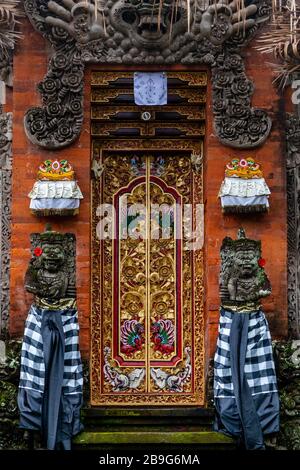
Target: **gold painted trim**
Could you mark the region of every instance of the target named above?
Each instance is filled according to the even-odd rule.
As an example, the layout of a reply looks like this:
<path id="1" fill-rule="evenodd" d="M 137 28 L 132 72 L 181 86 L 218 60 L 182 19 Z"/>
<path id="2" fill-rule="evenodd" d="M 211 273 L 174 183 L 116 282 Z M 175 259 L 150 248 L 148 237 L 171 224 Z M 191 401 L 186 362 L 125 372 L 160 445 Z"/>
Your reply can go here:
<path id="1" fill-rule="evenodd" d="M 145 107 L 141 107 L 141 110 L 137 110 L 137 106 L 123 105 L 110 105 L 94 104 L 91 110 L 91 118 L 93 121 L 102 120 L 109 120 L 114 117 L 119 113 L 127 113 L 129 112 L 140 113 L 145 110 Z M 187 106 L 181 105 L 172 106 L 164 105 L 163 110 L 157 111 L 157 107 L 151 106 L 147 106 L 146 110 L 150 112 L 153 116 L 152 121 L 156 119 L 156 112 L 162 112 L 166 113 L 171 112 L 176 112 L 184 117 L 189 120 L 205 120 L 205 108 L 198 105 L 191 105 Z M 176 122 L 175 120 L 169 122 Z M 123 122 L 126 122 L 125 118 Z"/>
<path id="2" fill-rule="evenodd" d="M 103 73 L 99 73 L 98 71 L 91 72 L 91 86 L 101 86 L 106 87 L 120 79 L 124 78 L 133 79 L 134 72 L 117 72 L 107 71 Z M 207 72 L 175 72 L 167 71 L 167 77 L 169 78 L 178 79 L 183 82 L 183 84 L 190 86 L 207 86 Z"/>
<path id="3" fill-rule="evenodd" d="M 51 303 L 46 299 L 42 298 L 40 298 L 36 296 L 34 302 L 35 305 L 40 308 L 47 310 L 60 310 L 73 309 L 77 309 L 77 305 L 76 300 L 77 299 L 69 298 L 60 299 Z"/>
<path id="4" fill-rule="evenodd" d="M 150 392 L 151 385 L 150 368 L 150 359 L 151 355 L 150 346 L 150 339 L 151 335 L 150 328 L 151 303 L 150 288 L 150 248 L 151 250 L 150 241 L 150 209 L 151 202 L 150 195 L 150 177 L 151 157 L 147 158 L 146 156 L 146 241 L 145 239 L 146 245 L 146 304 L 145 326 L 146 336 L 145 338 L 146 346 L 145 350 L 146 354 L 145 366 L 146 368 L 146 393 Z"/>
<path id="5" fill-rule="evenodd" d="M 129 406 L 133 407 L 144 406 L 204 406 L 204 396 L 205 392 L 204 373 L 205 360 L 204 355 L 204 294 L 203 263 L 203 249 L 193 253 L 194 261 L 194 289 L 195 295 L 194 310 L 194 339 L 197 349 L 193 344 L 193 362 L 195 369 L 194 383 L 196 388 L 194 393 L 186 392 L 178 394 L 165 392 L 152 394 L 135 391 L 121 393 L 101 391 L 100 383 L 99 366 L 103 361 L 103 347 L 101 334 L 102 316 L 104 306 L 99 298 L 99 289 L 101 285 L 101 275 L 100 266 L 105 260 L 100 259 L 100 244 L 94 236 L 96 227 L 99 220 L 96 216 L 96 211 L 100 193 L 103 188 L 103 174 L 100 181 L 94 179 L 92 183 L 92 235 L 91 239 L 92 255 L 92 280 L 91 303 L 92 307 L 91 322 L 92 348 L 91 361 L 91 404 L 98 406 Z M 93 157 L 98 159 L 101 152 L 108 152 L 117 159 L 131 150 L 141 152 L 164 149 L 169 154 L 173 151 L 177 153 L 197 152 L 201 151 L 202 139 L 184 138 L 116 139 L 108 139 L 94 138 L 92 144 Z M 193 179 L 194 203 L 203 202 L 203 176 L 202 171 L 198 174 L 193 172 Z M 102 76 L 108 73 L 102 71 Z M 182 274 L 182 284 L 185 278 Z M 183 72 L 178 72 L 179 77 Z"/>
<path id="6" fill-rule="evenodd" d="M 125 88 L 111 89 L 107 90 L 103 88 L 92 88 L 91 97 L 91 103 L 109 103 L 110 100 L 118 98 L 121 95 L 129 95 L 133 96 L 133 90 L 130 88 Z M 195 88 L 188 90 L 185 88 L 173 88 L 168 91 L 172 95 L 178 95 L 179 97 L 187 100 L 187 103 L 197 104 L 201 104 L 206 103 L 206 88 Z M 123 103 L 114 103 L 115 107 L 116 106 Z"/>
<path id="7" fill-rule="evenodd" d="M 200 137 L 205 135 L 205 123 L 200 121 L 196 122 L 185 122 L 177 121 L 161 122 L 157 121 L 145 122 L 124 122 L 120 121 L 114 122 L 100 122 L 96 121 L 92 123 L 91 130 L 91 135 L 97 137 L 102 136 L 106 137 L 110 136 L 115 139 L 119 137 L 115 135 L 112 132 L 122 129 L 136 129 L 139 131 L 139 135 L 133 136 L 129 136 L 130 139 L 139 138 L 145 136 L 157 137 L 155 133 L 156 129 L 173 129 L 184 133 L 184 135 L 180 137 L 189 136 Z M 177 134 L 173 137 L 178 139 Z"/>
<path id="8" fill-rule="evenodd" d="M 222 307 L 223 309 L 231 311 L 235 313 L 246 313 L 244 314 L 256 312 L 261 309 L 261 306 L 259 302 L 238 303 L 233 301 L 231 302 L 222 302 Z"/>

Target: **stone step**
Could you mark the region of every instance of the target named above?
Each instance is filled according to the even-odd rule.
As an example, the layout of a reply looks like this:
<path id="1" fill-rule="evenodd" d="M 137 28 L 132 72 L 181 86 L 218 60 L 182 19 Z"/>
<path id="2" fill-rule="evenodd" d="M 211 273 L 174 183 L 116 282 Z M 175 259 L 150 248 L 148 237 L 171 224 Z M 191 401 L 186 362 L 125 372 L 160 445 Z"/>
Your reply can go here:
<path id="1" fill-rule="evenodd" d="M 105 431 L 107 430 L 95 431 L 84 431 L 74 439 L 73 443 L 75 448 L 82 447 L 97 448 L 106 445 L 110 445 L 139 444 L 143 445 L 156 444 L 195 445 L 195 444 L 208 448 L 235 448 L 235 444 L 232 439 L 220 433 L 209 431 L 198 431 L 194 430 L 178 431 L 155 430 L 142 429 L 134 431 L 123 430 Z"/>
<path id="2" fill-rule="evenodd" d="M 148 446 L 160 444 L 159 450 L 163 446 L 197 445 L 202 449 L 235 449 L 235 442 L 227 436 L 213 431 L 214 410 L 210 408 L 145 408 L 122 407 L 118 408 L 86 407 L 81 411 L 85 430 L 73 440 L 74 448 L 85 449 L 103 450 L 121 448 L 127 450 L 130 445 L 134 449 L 137 444 L 139 451 L 146 451 Z"/>
<path id="3" fill-rule="evenodd" d="M 214 417 L 214 410 L 206 408 L 193 408 L 189 409 L 183 408 L 166 408 L 162 409 L 154 408 L 114 408 L 102 408 L 92 407 L 82 409 L 82 417 L 85 424 L 89 427 L 109 425 L 121 426 L 126 425 L 138 426 L 143 425 L 175 426 L 184 424 L 187 425 L 194 425 L 204 427 L 208 430 L 211 430 Z"/>

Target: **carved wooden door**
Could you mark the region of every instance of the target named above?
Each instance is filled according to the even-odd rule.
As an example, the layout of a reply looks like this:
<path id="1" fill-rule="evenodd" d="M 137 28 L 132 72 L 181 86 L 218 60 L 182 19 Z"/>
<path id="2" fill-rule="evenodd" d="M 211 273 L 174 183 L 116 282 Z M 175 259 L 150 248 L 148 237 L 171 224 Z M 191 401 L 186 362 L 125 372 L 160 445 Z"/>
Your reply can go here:
<path id="1" fill-rule="evenodd" d="M 94 172 L 92 187 L 92 329 L 91 392 L 93 405 L 167 405 L 202 405 L 204 400 L 204 381 L 203 256 L 202 247 L 197 245 L 191 235 L 196 223 L 196 207 L 202 203 L 202 168 L 200 162 L 191 158 L 191 152 L 201 155 L 204 124 L 200 102 L 203 96 L 206 76 L 202 73 L 186 74 L 169 74 L 169 96 L 177 90 L 184 96 L 184 103 L 178 105 L 141 109 L 132 103 L 132 73 L 95 73 L 93 74 L 92 103 L 93 164 Z M 150 121 L 144 121 L 140 116 L 146 110 L 150 115 Z M 126 106 L 117 102 L 120 95 L 127 98 Z M 196 104 L 189 105 L 190 95 Z"/>

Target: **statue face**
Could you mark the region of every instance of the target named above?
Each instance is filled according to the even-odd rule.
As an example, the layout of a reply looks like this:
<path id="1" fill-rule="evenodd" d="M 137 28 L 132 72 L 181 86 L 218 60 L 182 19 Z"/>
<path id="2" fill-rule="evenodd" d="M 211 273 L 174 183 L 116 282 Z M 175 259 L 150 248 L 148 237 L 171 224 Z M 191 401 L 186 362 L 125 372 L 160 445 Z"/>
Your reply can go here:
<path id="1" fill-rule="evenodd" d="M 43 244 L 42 248 L 43 252 L 41 256 L 41 260 L 44 268 L 48 271 L 52 272 L 56 272 L 59 271 L 65 259 L 64 249 L 60 246 L 62 245 L 54 244 Z"/>
<path id="2" fill-rule="evenodd" d="M 187 18 L 186 9 L 181 3 L 176 9 L 176 15 L 174 10 L 172 13 L 172 2 L 169 0 L 163 0 L 163 4 L 160 11 L 159 5 L 147 0 L 117 0 L 111 10 L 110 16 L 112 25 L 116 28 L 135 40 L 136 44 L 145 48 L 155 49 L 161 49 L 168 46 L 170 42 L 170 25 L 172 21 L 172 36 L 181 32 L 185 32 Z"/>
<path id="3" fill-rule="evenodd" d="M 234 259 L 238 274 L 243 278 L 248 278 L 254 276 L 257 270 L 258 266 L 258 261 L 259 257 L 254 249 L 246 249 L 236 252 Z"/>

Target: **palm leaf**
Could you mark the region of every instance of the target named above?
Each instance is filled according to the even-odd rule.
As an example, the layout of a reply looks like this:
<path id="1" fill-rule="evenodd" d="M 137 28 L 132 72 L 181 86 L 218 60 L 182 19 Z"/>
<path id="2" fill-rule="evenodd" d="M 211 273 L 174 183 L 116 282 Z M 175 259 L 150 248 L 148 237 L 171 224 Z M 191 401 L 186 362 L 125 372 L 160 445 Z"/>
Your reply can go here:
<path id="1" fill-rule="evenodd" d="M 21 33 L 15 30 L 16 23 L 19 23 L 19 18 L 25 15 L 21 9 L 21 0 L 8 0 L 6 1 L 0 1 L 0 53 L 3 57 L 7 57 L 11 48 L 12 50 L 17 39 L 21 38 Z"/>
<path id="2" fill-rule="evenodd" d="M 21 1 L 19 0 L 8 0 L 6 1 L 0 1 L 0 23 L 6 23 L 17 22 L 19 17 L 24 16 L 23 12 L 21 9 Z"/>
<path id="3" fill-rule="evenodd" d="M 291 0 L 279 1 L 273 0 L 273 13 L 272 20 L 267 30 L 261 36 L 258 40 L 256 48 L 261 52 L 267 54 L 273 54 L 279 63 L 270 65 L 274 67 L 275 77 L 274 82 L 281 88 L 285 87 L 294 73 L 300 71 L 300 6 L 298 0 Z"/>

